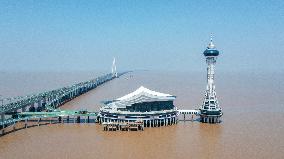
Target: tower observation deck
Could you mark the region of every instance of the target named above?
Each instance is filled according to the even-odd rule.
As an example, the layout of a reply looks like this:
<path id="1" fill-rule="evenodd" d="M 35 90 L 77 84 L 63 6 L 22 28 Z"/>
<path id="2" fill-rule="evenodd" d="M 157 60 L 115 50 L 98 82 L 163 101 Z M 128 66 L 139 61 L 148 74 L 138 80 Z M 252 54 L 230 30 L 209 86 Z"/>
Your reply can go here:
<path id="1" fill-rule="evenodd" d="M 212 34 L 211 37 L 210 42 L 207 48 L 203 53 L 206 58 L 207 68 L 207 86 L 206 88 L 204 100 L 202 105 L 200 108 L 200 114 L 201 122 L 210 123 L 219 123 L 220 121 L 220 117 L 223 115 L 222 110 L 219 105 L 216 94 L 214 81 L 215 67 L 216 61 L 219 54 L 219 51 L 216 49 L 214 43 L 213 45 Z"/>

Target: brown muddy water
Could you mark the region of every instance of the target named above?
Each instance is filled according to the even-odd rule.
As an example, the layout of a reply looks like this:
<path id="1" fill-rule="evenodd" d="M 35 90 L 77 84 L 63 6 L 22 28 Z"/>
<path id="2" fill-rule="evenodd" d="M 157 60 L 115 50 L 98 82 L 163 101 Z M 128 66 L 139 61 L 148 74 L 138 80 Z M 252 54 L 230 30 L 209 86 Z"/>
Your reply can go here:
<path id="1" fill-rule="evenodd" d="M 216 158 L 220 159 L 235 158 L 245 159 L 250 158 L 284 158 L 284 73 L 279 73 L 243 74 L 229 73 L 216 73 L 216 86 L 219 102 L 224 112 L 222 123 L 214 125 L 188 121 L 184 122 L 180 121 L 178 125 L 155 128 L 147 128 L 143 131 L 133 132 L 104 132 L 101 126 L 93 123 L 87 124 L 59 124 L 43 125 L 20 130 L 0 137 L 0 159 L 7 159 L 67 159 L 124 158 L 135 158 L 139 159 L 156 158 L 166 159 L 179 158 Z M 166 72 L 138 71 L 123 76 L 107 83 L 77 98 L 61 107 L 63 109 L 75 109 L 86 108 L 90 110 L 99 110 L 101 100 L 117 98 L 133 91 L 142 85 L 153 90 L 176 95 L 175 105 L 182 109 L 190 109 L 197 108 L 202 101 L 206 84 L 205 72 L 200 73 L 188 72 Z M 51 73 L 47 75 L 43 73 L 1 73 L 0 78 L 0 93 L 4 96 L 12 96 L 29 94 L 59 87 L 76 82 L 98 76 L 100 73 Z"/>

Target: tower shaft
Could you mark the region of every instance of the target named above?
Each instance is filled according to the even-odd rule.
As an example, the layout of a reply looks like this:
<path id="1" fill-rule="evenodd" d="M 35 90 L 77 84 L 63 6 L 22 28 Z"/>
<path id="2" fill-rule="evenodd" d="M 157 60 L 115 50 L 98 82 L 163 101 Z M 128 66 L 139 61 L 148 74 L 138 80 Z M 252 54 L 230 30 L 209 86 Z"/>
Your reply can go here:
<path id="1" fill-rule="evenodd" d="M 206 89 L 209 89 L 210 93 L 212 93 L 214 85 L 214 77 L 215 69 L 214 71 L 215 67 L 216 59 L 213 57 L 208 57 L 207 59 L 206 57 L 207 69 L 207 82 L 208 88 Z"/>
<path id="2" fill-rule="evenodd" d="M 219 108 L 218 101 L 216 95 L 214 80 L 215 73 L 215 69 L 216 57 L 208 57 L 206 58 L 207 68 L 207 84 L 204 101 L 203 102 L 202 109 L 215 110 L 218 108 Z"/>

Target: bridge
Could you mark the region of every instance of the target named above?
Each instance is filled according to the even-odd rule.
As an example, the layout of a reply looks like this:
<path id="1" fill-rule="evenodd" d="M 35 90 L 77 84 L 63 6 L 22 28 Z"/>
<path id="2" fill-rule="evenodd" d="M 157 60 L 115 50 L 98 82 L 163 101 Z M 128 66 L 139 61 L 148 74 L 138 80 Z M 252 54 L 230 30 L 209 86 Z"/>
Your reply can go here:
<path id="1" fill-rule="evenodd" d="M 16 123 L 20 121 L 25 121 L 25 126 L 28 120 L 32 120 L 36 119 L 39 121 L 43 119 L 59 118 L 57 119 L 61 122 L 62 117 L 66 117 L 69 121 L 69 117 L 74 117 L 74 122 L 76 117 L 78 121 L 82 117 L 87 117 L 88 121 L 90 117 L 96 117 L 98 113 L 96 112 L 89 112 L 85 110 L 83 111 L 67 110 L 63 111 L 58 109 L 59 107 L 73 99 L 107 82 L 128 72 L 117 73 L 116 71 L 115 62 L 113 64 L 114 69 L 112 69 L 112 73 L 106 74 L 97 78 L 75 84 L 61 88 L 44 92 L 23 97 L 19 98 L 15 101 L 11 101 L 0 108 L 0 127 L 2 136 L 5 132 L 5 128 Z"/>
<path id="2" fill-rule="evenodd" d="M 107 74 L 100 77 L 90 80 L 54 90 L 48 91 L 41 93 L 23 97 L 23 98 L 17 101 L 9 103 L 3 106 L 0 110 L 1 118 L 0 125 L 2 129 L 2 134 L 4 134 L 4 128 L 10 125 L 14 124 L 19 121 L 26 121 L 32 119 L 36 119 L 73 116 L 96 116 L 97 112 L 79 111 L 74 111 L 70 110 L 68 111 L 63 111 L 57 110 L 57 108 L 69 101 L 111 80 L 116 77 L 111 74 Z M 120 76 L 126 73 L 126 72 L 116 75 Z M 5 117 L 10 116 L 10 119 Z"/>

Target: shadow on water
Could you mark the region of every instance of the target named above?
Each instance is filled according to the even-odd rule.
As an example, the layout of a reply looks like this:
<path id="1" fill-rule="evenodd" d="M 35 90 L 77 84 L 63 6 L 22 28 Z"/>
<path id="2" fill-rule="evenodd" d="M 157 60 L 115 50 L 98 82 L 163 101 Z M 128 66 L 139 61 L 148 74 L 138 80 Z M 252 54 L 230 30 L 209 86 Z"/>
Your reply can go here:
<path id="1" fill-rule="evenodd" d="M 39 124 L 34 121 L 33 124 L 34 125 L 29 125 L 29 123 L 26 127 L 24 123 L 25 122 L 20 122 L 16 123 L 15 128 L 13 128 L 13 125 L 10 125 L 4 129 L 5 133 L 4 134 L 0 134 L 0 137 L 16 132 L 22 130 L 26 129 L 31 128 L 42 126 L 53 125 L 59 124 L 88 124 L 92 123 L 94 124 L 96 123 L 94 119 L 90 119 L 89 122 L 86 122 L 83 118 L 82 120 L 81 118 L 79 123 L 76 121 L 75 123 L 73 122 L 66 122 L 66 121 L 63 123 L 56 121 L 53 120 L 51 123 L 50 120 L 41 120 L 41 122 L 46 122 L 44 123 L 39 123 Z M 16 126 L 19 124 L 21 124 L 21 127 Z"/>
<path id="2" fill-rule="evenodd" d="M 26 127 L 25 126 L 19 127 L 14 129 L 12 125 L 9 126 L 4 129 L 5 131 L 5 133 L 0 135 L 0 137 L 13 133 L 18 131 L 30 128 L 41 126 L 53 124 L 61 124 L 59 123 L 41 123 L 38 125 L 39 124 L 34 125 L 30 125 Z M 8 129 L 10 130 L 7 130 Z"/>
<path id="3" fill-rule="evenodd" d="M 189 119 L 185 118 L 187 119 L 184 119 L 180 117 L 179 118 L 179 122 L 200 122 L 201 124 L 201 120 L 198 116 L 198 118 Z M 221 124 L 223 122 L 221 118 L 219 123 L 216 124 Z M 215 124 L 213 123 L 207 123 L 210 124 Z"/>
<path id="4" fill-rule="evenodd" d="M 204 148 L 204 150 L 208 150 L 208 152 L 204 154 L 206 158 L 212 158 L 212 156 L 216 156 L 220 155 L 219 147 L 218 145 L 220 145 L 223 131 L 223 125 L 220 123 L 215 124 L 205 123 L 200 122 L 200 124 L 198 124 L 198 131 L 200 146 Z"/>

